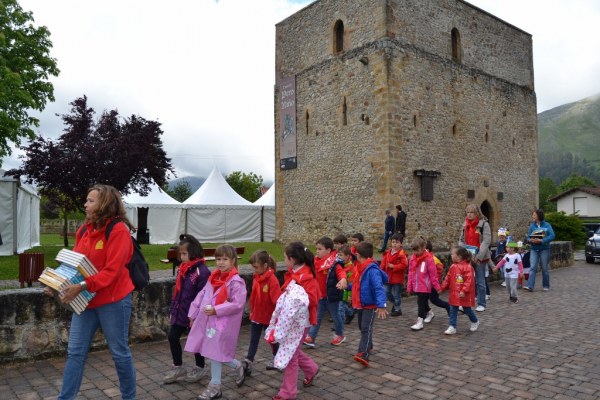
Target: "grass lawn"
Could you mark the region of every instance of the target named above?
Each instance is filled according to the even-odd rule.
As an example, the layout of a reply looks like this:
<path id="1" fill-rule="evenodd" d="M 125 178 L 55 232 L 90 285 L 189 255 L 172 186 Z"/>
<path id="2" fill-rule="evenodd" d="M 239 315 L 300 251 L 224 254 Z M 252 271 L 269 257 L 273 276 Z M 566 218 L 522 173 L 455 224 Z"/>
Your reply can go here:
<path id="1" fill-rule="evenodd" d="M 42 245 L 26 251 L 30 253 L 40 252 L 44 253 L 45 266 L 55 266 L 58 264 L 54 260 L 57 254 L 63 247 L 63 237 L 57 234 L 41 234 L 40 240 Z M 257 250 L 265 250 L 269 252 L 277 262 L 282 262 L 284 245 L 268 242 L 247 242 L 243 243 L 230 243 L 234 246 L 238 247 L 245 246 L 245 251 L 240 260 L 240 264 L 249 264 L 249 259 L 253 252 Z M 146 260 L 149 264 L 151 270 L 173 269 L 171 264 L 162 264 L 160 260 L 166 258 L 167 252 L 170 245 L 142 245 L 142 251 Z M 19 266 L 18 255 L 11 256 L 0 256 L 0 280 L 14 280 L 18 279 L 18 268 Z M 216 247 L 221 243 L 202 243 L 203 247 L 208 248 Z M 74 243 L 74 238 L 69 238 L 70 249 Z M 214 262 L 208 262 L 207 265 L 214 265 Z"/>

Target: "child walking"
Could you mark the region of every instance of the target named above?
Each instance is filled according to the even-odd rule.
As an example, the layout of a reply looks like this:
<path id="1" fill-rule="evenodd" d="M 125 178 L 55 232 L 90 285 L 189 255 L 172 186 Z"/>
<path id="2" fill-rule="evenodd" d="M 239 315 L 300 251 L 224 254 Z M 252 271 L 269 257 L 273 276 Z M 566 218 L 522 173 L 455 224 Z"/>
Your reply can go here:
<path id="1" fill-rule="evenodd" d="M 339 246 L 336 257 L 336 264 L 342 265 L 346 276 L 347 285 L 343 293 L 339 308 L 340 317 L 344 322 L 346 324 L 350 324 L 354 317 L 355 311 L 352 305 L 352 298 L 351 294 L 353 278 L 355 270 L 355 262 L 350 247 L 346 244 Z"/>
<path id="2" fill-rule="evenodd" d="M 514 303 L 518 303 L 517 288 L 518 280 L 523 274 L 523 265 L 521 255 L 516 252 L 518 247 L 517 243 L 511 242 L 506 245 L 507 252 L 493 270 L 503 269 L 505 279 L 506 287 L 508 291 L 510 300 Z"/>
<path id="3" fill-rule="evenodd" d="M 320 299 L 318 304 L 317 319 L 317 323 L 310 328 L 304 340 L 304 344 L 310 347 L 315 347 L 315 341 L 319 331 L 322 320 L 327 311 L 333 320 L 335 331 L 335 335 L 330 343 L 332 345 L 337 346 L 345 341 L 343 320 L 340 316 L 339 311 L 339 303 L 342 299 L 343 289 L 347 287 L 346 274 L 342 266 L 335 263 L 337 252 L 333 249 L 334 245 L 332 239 L 328 237 L 322 237 L 316 243 L 316 248 L 317 256 L 315 260 L 316 278 L 319 286 L 320 294 Z"/>
<path id="4" fill-rule="evenodd" d="M 444 271 L 444 266 L 442 262 L 437 258 L 433 252 L 433 245 L 430 240 L 426 240 L 426 250 L 432 255 L 436 269 L 438 281 L 442 284 Z M 431 303 L 441 308 L 445 309 L 449 316 L 449 304 L 445 301 L 440 298 L 439 294 L 436 290 L 432 288 L 430 299 Z M 424 323 L 429 323 L 433 319 L 434 315 L 433 311 L 430 310 L 424 320 Z"/>
<path id="5" fill-rule="evenodd" d="M 385 287 L 387 299 L 394 304 L 390 314 L 392 316 L 398 316 L 402 315 L 401 306 L 402 292 L 404 287 L 405 273 L 408 266 L 408 259 L 402 247 L 403 237 L 400 233 L 396 233 L 391 236 L 391 249 L 384 252 L 381 264 L 381 269 L 387 274 L 389 279 Z"/>
<path id="6" fill-rule="evenodd" d="M 449 319 L 449 326 L 444 333 L 448 335 L 456 334 L 457 318 L 458 311 L 460 306 L 471 322 L 470 331 L 474 332 L 478 329 L 479 321 L 472 308 L 475 306 L 475 284 L 473 267 L 471 265 L 471 253 L 463 247 L 454 247 L 451 252 L 451 255 L 453 263 L 448 272 L 441 287 L 440 293 L 449 288 L 449 302 L 450 306 Z"/>
<path id="7" fill-rule="evenodd" d="M 358 264 L 353 284 L 352 299 L 353 303 L 357 309 L 358 324 L 361 335 L 358 349 L 358 353 L 354 356 L 354 360 L 365 366 L 369 366 L 369 359 L 373 346 L 373 328 L 375 316 L 381 319 L 386 319 L 388 314 L 386 310 L 386 296 L 383 285 L 387 283 L 388 279 L 387 275 L 381 270 L 373 258 L 373 253 L 374 249 L 372 243 L 368 242 L 360 242 L 357 246 L 357 258 Z"/>
<path id="8" fill-rule="evenodd" d="M 413 330 L 419 330 L 423 329 L 425 317 L 430 320 L 434 317 L 428 303 L 433 289 L 439 292 L 440 284 L 438 279 L 437 270 L 432 255 L 426 249 L 426 241 L 422 238 L 415 238 L 411 244 L 411 248 L 413 252 L 409 262 L 409 273 L 407 283 L 407 294 L 417 293 L 418 315 L 417 322 L 410 328 Z"/>
<path id="9" fill-rule="evenodd" d="M 314 259 L 312 253 L 300 242 L 292 242 L 285 247 L 284 252 L 285 263 L 288 268 L 282 288 L 282 292 L 285 292 L 292 281 L 301 286 L 308 296 L 308 322 L 304 329 L 303 337 L 306 333 L 309 326 L 317 323 L 317 307 L 319 299 L 319 287 L 315 277 Z M 318 365 L 307 355 L 302 350 L 302 341 L 300 340 L 284 371 L 282 384 L 278 393 L 272 400 L 296 399 L 297 395 L 297 390 L 298 368 L 302 369 L 304 376 L 303 384 L 305 387 L 312 385 L 319 371 Z M 299 304 L 298 307 L 304 307 Z"/>
<path id="10" fill-rule="evenodd" d="M 184 351 L 199 352 L 211 360 L 211 380 L 207 387 L 197 398 L 201 400 L 215 399 L 222 397 L 221 386 L 222 364 L 224 363 L 235 370 L 235 383 L 240 387 L 245 381 L 245 373 L 242 363 L 235 358 L 235 354 L 240 330 L 243 311 L 247 293 L 244 280 L 238 275 L 237 266 L 237 256 L 235 248 L 230 245 L 220 245 L 215 251 L 216 268 L 209 277 L 208 283 L 203 290 L 198 293 L 191 306 L 188 315 L 193 324 Z"/>
<path id="11" fill-rule="evenodd" d="M 276 264 L 273 258 L 265 250 L 259 250 L 252 254 L 250 258 L 250 262 L 254 270 L 253 281 L 249 304 L 250 306 L 250 319 L 251 323 L 250 328 L 251 335 L 247 355 L 243 362 L 245 370 L 246 376 L 250 376 L 252 371 L 252 366 L 254 361 L 262 331 L 268 327 L 278 299 L 281 294 L 279 282 L 275 274 Z M 277 352 L 278 348 L 278 343 L 271 343 L 271 350 L 274 357 Z M 267 369 L 272 369 L 272 366 L 267 366 Z"/>
<path id="12" fill-rule="evenodd" d="M 182 334 L 189 328 L 190 324 L 188 317 L 190 306 L 195 297 L 205 286 L 210 275 L 210 271 L 205 264 L 203 248 L 196 238 L 190 235 L 181 234 L 178 249 L 179 258 L 181 262 L 176 279 L 170 309 L 170 326 L 168 337 L 173 363 L 172 368 L 163 376 L 163 383 L 168 384 L 172 383 L 187 373 L 185 380 L 192 383 L 198 381 L 205 373 L 205 358 L 199 353 L 194 353 L 196 367 L 188 371 L 183 367 L 181 339 Z"/>

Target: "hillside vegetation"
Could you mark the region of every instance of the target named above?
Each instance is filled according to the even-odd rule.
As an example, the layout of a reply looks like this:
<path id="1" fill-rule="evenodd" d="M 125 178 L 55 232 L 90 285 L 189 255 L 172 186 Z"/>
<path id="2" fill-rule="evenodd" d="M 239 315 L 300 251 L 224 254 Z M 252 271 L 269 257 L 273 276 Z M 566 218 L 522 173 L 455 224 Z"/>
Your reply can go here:
<path id="1" fill-rule="evenodd" d="M 600 184 L 600 94 L 572 103 L 566 104 L 538 114 L 538 148 L 540 177 L 550 178 L 557 184 L 561 182 L 567 177 L 572 174 L 588 177 Z"/>

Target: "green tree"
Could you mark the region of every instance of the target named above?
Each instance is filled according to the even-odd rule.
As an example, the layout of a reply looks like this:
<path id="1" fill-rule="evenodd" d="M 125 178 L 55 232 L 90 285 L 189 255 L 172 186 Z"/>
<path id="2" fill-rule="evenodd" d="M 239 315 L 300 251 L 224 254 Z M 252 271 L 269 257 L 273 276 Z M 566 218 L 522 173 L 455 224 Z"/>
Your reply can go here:
<path id="1" fill-rule="evenodd" d="M 8 171 L 7 176 L 26 176 L 28 183 L 35 183 L 41 195 L 46 196 L 60 208 L 64 224 L 65 246 L 68 246 L 67 225 L 69 213 L 82 210 L 87 196 L 87 190 L 97 182 L 112 185 L 124 195 L 135 191 L 145 196 L 154 182 L 160 186 L 165 184 L 168 171 L 174 174 L 170 160 L 162 148 L 160 123 L 153 121 L 148 121 L 136 115 L 121 120 L 116 110 L 104 112 L 98 121 L 94 121 L 94 110 L 87 107 L 87 96 L 72 101 L 71 114 L 61 115 L 66 127 L 63 134 L 55 141 L 38 136 L 27 146 L 20 147 L 25 153 L 22 167 Z"/>
<path id="2" fill-rule="evenodd" d="M 168 184 L 164 185 L 163 190 L 173 198 L 179 202 L 183 202 L 189 198 L 192 194 L 191 186 L 189 182 L 185 180 L 178 181 L 172 189 L 170 189 Z"/>
<path id="3" fill-rule="evenodd" d="M 551 178 L 539 178 L 539 202 L 540 208 L 547 212 L 551 212 L 556 211 L 557 207 L 556 203 L 548 200 L 551 197 L 557 194 L 557 189 L 554 183 Z"/>
<path id="4" fill-rule="evenodd" d="M 562 193 L 571 189 L 578 187 L 596 187 L 598 186 L 595 181 L 587 177 L 573 174 L 567 178 L 558 186 L 557 191 L 558 193 Z"/>
<path id="5" fill-rule="evenodd" d="M 582 223 L 578 215 L 568 215 L 562 211 L 560 212 L 554 212 L 545 214 L 545 220 L 551 224 L 556 236 L 555 241 L 572 241 L 576 245 L 584 245 L 587 238 L 586 232 L 585 234 Z"/>
<path id="6" fill-rule="evenodd" d="M 243 173 L 240 171 L 234 171 L 225 178 L 228 183 L 237 193 L 248 201 L 253 202 L 262 196 L 261 195 L 260 189 L 262 186 L 263 180 L 262 176 L 258 176 L 253 173 Z"/>
<path id="7" fill-rule="evenodd" d="M 2 157 L 11 154 L 11 142 L 17 146 L 21 145 L 21 138 L 27 138 L 31 139 L 35 136 L 32 127 L 39 127 L 39 120 L 27 114 L 33 110 L 42 111 L 48 101 L 54 101 L 53 86 L 49 80 L 49 76 L 58 76 L 59 72 L 56 60 L 49 55 L 52 44 L 49 38 L 51 34 L 46 27 L 34 28 L 32 13 L 23 11 L 16 0 L 0 0 L 0 167 L 2 163 Z"/>

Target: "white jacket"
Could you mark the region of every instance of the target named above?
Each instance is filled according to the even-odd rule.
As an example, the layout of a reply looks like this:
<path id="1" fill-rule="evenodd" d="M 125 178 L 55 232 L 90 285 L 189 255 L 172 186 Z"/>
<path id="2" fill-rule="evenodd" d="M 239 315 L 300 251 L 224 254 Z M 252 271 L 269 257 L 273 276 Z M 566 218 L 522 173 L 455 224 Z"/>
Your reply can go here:
<path id="1" fill-rule="evenodd" d="M 309 300 L 304 288 L 292 280 L 277 301 L 276 306 L 271 318 L 269 327 L 266 330 L 265 337 L 268 341 L 272 334 L 275 341 L 279 343 L 279 348 L 274 359 L 274 366 L 278 369 L 282 370 L 286 368 L 293 355 L 297 350 L 304 335 L 305 328 L 308 324 L 308 310 Z"/>

